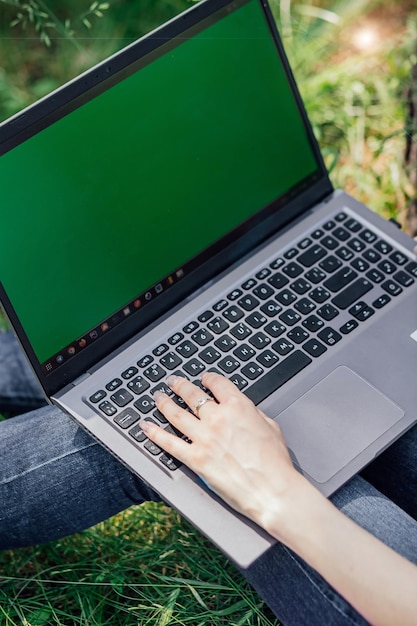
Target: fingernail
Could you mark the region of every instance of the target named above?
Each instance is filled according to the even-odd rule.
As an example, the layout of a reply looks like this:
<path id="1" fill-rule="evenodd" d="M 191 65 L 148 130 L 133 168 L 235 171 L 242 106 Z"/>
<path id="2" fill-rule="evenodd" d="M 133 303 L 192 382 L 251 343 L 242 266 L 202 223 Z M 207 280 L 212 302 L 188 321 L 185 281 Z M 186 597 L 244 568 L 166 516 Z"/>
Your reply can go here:
<path id="1" fill-rule="evenodd" d="M 154 398 L 155 402 L 157 402 L 166 396 L 166 395 L 163 391 L 159 390 L 156 390 L 154 394 Z"/>
<path id="2" fill-rule="evenodd" d="M 151 422 L 148 421 L 144 419 L 139 422 L 139 425 L 144 432 L 147 433 L 150 431 L 152 425 Z"/>
<path id="3" fill-rule="evenodd" d="M 169 386 L 175 386 L 177 382 L 179 382 L 181 378 L 181 377 L 175 375 L 171 375 L 167 377 L 167 382 Z"/>

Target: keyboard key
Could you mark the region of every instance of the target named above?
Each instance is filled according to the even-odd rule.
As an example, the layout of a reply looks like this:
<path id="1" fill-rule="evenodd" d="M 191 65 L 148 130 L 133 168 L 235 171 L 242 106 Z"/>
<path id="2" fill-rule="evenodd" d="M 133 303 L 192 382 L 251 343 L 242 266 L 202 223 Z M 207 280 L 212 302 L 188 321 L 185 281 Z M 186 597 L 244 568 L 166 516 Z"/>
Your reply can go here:
<path id="1" fill-rule="evenodd" d="M 166 375 L 166 371 L 161 367 L 157 364 L 152 364 L 151 366 L 144 371 L 144 375 L 152 382 L 156 382 L 162 378 Z"/>
<path id="2" fill-rule="evenodd" d="M 237 345 L 235 339 L 227 335 L 223 335 L 214 342 L 214 345 L 218 348 L 223 352 L 227 352 L 233 348 Z"/>
<path id="3" fill-rule="evenodd" d="M 103 401 L 99 406 L 99 408 L 104 414 L 108 416 L 112 416 L 116 414 L 117 412 L 117 408 L 108 401 Z"/>
<path id="4" fill-rule="evenodd" d="M 283 306 L 288 305 L 295 301 L 297 298 L 295 294 L 287 289 L 284 289 L 279 293 L 275 296 L 276 300 L 282 304 Z"/>
<path id="5" fill-rule="evenodd" d="M 99 390 L 93 394 L 89 397 L 89 400 L 90 402 L 95 404 L 99 402 L 106 397 L 107 393 L 103 390 Z"/>
<path id="6" fill-rule="evenodd" d="M 291 352 L 294 348 L 294 344 L 293 344 L 287 339 L 283 338 L 274 343 L 271 347 L 279 354 L 283 356 L 284 356 Z"/>
<path id="7" fill-rule="evenodd" d="M 311 313 L 316 307 L 316 306 L 312 301 L 307 298 L 303 298 L 296 302 L 294 306 L 294 308 L 298 310 L 297 311 L 303 315 L 307 315 Z"/>
<path id="8" fill-rule="evenodd" d="M 247 344 L 243 344 L 238 346 L 234 351 L 233 349 L 233 354 L 241 361 L 247 362 L 245 361 L 247 361 L 255 355 L 255 350 Z"/>
<path id="9" fill-rule="evenodd" d="M 176 349 L 177 351 L 183 358 L 187 358 L 191 356 L 195 353 L 196 353 L 198 349 L 194 343 L 193 344 L 190 340 L 186 340 L 179 345 L 178 345 Z"/>
<path id="10" fill-rule="evenodd" d="M 391 295 L 396 296 L 400 294 L 403 290 L 402 289 L 397 283 L 392 280 L 388 280 L 381 285 L 381 286 L 385 291 Z"/>
<path id="11" fill-rule="evenodd" d="M 290 285 L 291 289 L 297 293 L 297 294 L 302 295 L 306 293 L 311 287 L 311 284 L 306 281 L 303 277 L 300 277 Z"/>
<path id="12" fill-rule="evenodd" d="M 338 307 L 342 309 L 346 309 L 357 300 L 371 290 L 373 286 L 371 282 L 363 278 L 360 278 L 353 283 L 352 283 L 336 296 L 332 300 L 333 304 Z"/>
<path id="13" fill-rule="evenodd" d="M 244 376 L 250 380 L 254 380 L 260 376 L 264 371 L 264 369 L 258 364 L 252 361 L 245 365 L 241 370 Z"/>
<path id="14" fill-rule="evenodd" d="M 297 344 L 301 343 L 306 340 L 310 336 L 308 332 L 303 328 L 300 326 L 294 326 L 288 333 L 288 338 L 293 342 Z"/>
<path id="15" fill-rule="evenodd" d="M 377 250 L 383 254 L 389 254 L 393 249 L 391 245 L 386 242 L 382 240 L 379 240 L 374 246 Z"/>
<path id="16" fill-rule="evenodd" d="M 192 376 L 196 377 L 203 372 L 205 368 L 203 364 L 198 359 L 194 358 L 193 358 L 184 365 L 183 368 L 186 372 Z"/>
<path id="17" fill-rule="evenodd" d="M 140 359 L 137 363 L 138 367 L 143 368 L 145 368 L 153 362 L 154 358 L 154 357 L 150 355 L 146 355 Z"/>
<path id="18" fill-rule="evenodd" d="M 329 256 L 319 263 L 319 265 L 324 271 L 328 273 L 332 273 L 342 266 L 342 261 L 336 257 L 332 255 Z"/>
<path id="19" fill-rule="evenodd" d="M 375 283 L 380 283 L 385 278 L 384 274 L 375 268 L 373 268 L 366 273 L 366 277 L 373 281 Z"/>
<path id="20" fill-rule="evenodd" d="M 169 350 L 167 349 L 169 349 L 167 344 L 161 344 L 151 351 L 157 357 L 159 357 Z"/>
<path id="21" fill-rule="evenodd" d="M 132 366 L 123 371 L 121 375 L 125 380 L 127 380 L 131 378 L 136 374 L 138 373 L 138 369 L 136 367 Z"/>
<path id="22" fill-rule="evenodd" d="M 245 324 L 241 323 L 239 323 L 231 329 L 230 333 L 236 338 L 240 340 L 242 340 L 251 335 L 252 331 Z"/>
<path id="23" fill-rule="evenodd" d="M 362 252 L 365 249 L 366 245 L 364 242 L 356 238 L 354 238 L 348 242 L 348 246 L 354 251 L 358 253 Z"/>
<path id="24" fill-rule="evenodd" d="M 389 257 L 392 261 L 398 265 L 402 266 L 403 265 L 408 261 L 408 257 L 399 251 L 394 251 Z"/>
<path id="25" fill-rule="evenodd" d="M 291 309 L 289 309 L 280 314 L 279 316 L 280 320 L 285 324 L 288 326 L 292 326 L 301 320 L 301 316 L 295 311 Z"/>
<path id="26" fill-rule="evenodd" d="M 284 259 L 282 258 L 277 258 L 277 259 L 273 261 L 270 265 L 271 269 L 278 269 L 284 265 L 285 263 Z"/>
<path id="27" fill-rule="evenodd" d="M 341 260 L 346 262 L 352 259 L 354 255 L 353 251 L 349 250 L 347 247 L 343 246 L 337 250 L 336 253 L 337 255 Z"/>
<path id="28" fill-rule="evenodd" d="M 257 283 L 255 279 L 254 278 L 250 278 L 241 285 L 242 289 L 247 290 L 249 290 L 255 287 Z"/>
<path id="29" fill-rule="evenodd" d="M 144 444 L 144 447 L 148 452 L 154 456 L 155 456 L 159 455 L 162 451 L 161 447 L 160 449 L 155 443 L 149 440 Z"/>
<path id="30" fill-rule="evenodd" d="M 199 353 L 199 356 L 205 363 L 210 364 L 214 363 L 217 360 L 221 357 L 221 353 L 219 352 L 214 348 L 210 346 L 206 348 L 204 348 L 206 349 Z"/>
<path id="31" fill-rule="evenodd" d="M 277 355 L 270 350 L 265 350 L 265 351 L 258 355 L 257 360 L 263 367 L 268 368 L 272 367 L 274 364 L 278 362 L 278 358 Z"/>
<path id="32" fill-rule="evenodd" d="M 323 228 L 327 231 L 329 231 L 333 229 L 336 225 L 334 221 L 333 220 L 329 220 L 323 224 Z"/>
<path id="33" fill-rule="evenodd" d="M 332 292 L 337 292 L 348 285 L 353 280 L 359 275 L 353 270 L 351 268 L 345 267 L 338 271 L 329 278 L 323 283 L 324 287 Z"/>
<path id="34" fill-rule="evenodd" d="M 123 411 L 117 416 L 112 420 L 117 424 L 123 429 L 127 429 L 134 424 L 140 419 L 140 415 L 132 408 L 129 407 Z"/>
<path id="35" fill-rule="evenodd" d="M 259 280 L 264 280 L 269 276 L 271 275 L 271 270 L 268 268 L 264 268 L 257 272 L 256 274 L 256 278 Z"/>
<path id="36" fill-rule="evenodd" d="M 260 310 L 264 313 L 270 317 L 274 317 L 280 313 L 282 309 L 281 306 L 272 300 L 269 300 L 260 307 Z"/>
<path id="37" fill-rule="evenodd" d="M 295 248 L 291 248 L 284 253 L 284 257 L 288 260 L 292 259 L 300 252 Z"/>
<path id="38" fill-rule="evenodd" d="M 168 339 L 168 343 L 173 346 L 177 345 L 178 343 L 184 339 L 184 335 L 182 333 L 178 332 L 177 332 Z"/>
<path id="39" fill-rule="evenodd" d="M 227 296 L 230 301 L 234 301 L 241 297 L 243 293 L 243 291 L 239 289 L 234 289 L 231 293 L 227 294 L 229 295 Z"/>
<path id="40" fill-rule="evenodd" d="M 133 396 L 130 392 L 125 389 L 120 389 L 115 392 L 115 393 L 111 395 L 110 400 L 116 404 L 117 406 L 122 407 L 126 406 L 133 398 Z"/>
<path id="41" fill-rule="evenodd" d="M 148 413 L 155 408 L 155 403 L 153 399 L 148 395 L 144 394 L 146 395 L 141 396 L 139 399 L 134 402 L 134 405 L 141 413 L 146 414 Z"/>
<path id="42" fill-rule="evenodd" d="M 368 249 L 364 251 L 363 256 L 366 260 L 372 263 L 375 263 L 381 260 L 381 255 L 374 249 Z"/>
<path id="43" fill-rule="evenodd" d="M 298 243 L 298 246 L 300 250 L 304 250 L 309 247 L 312 243 L 312 241 L 310 238 L 306 237 Z"/>
<path id="44" fill-rule="evenodd" d="M 295 278 L 300 275 L 303 271 L 303 269 L 298 263 L 294 262 L 287 264 L 282 270 L 287 276 L 291 278 Z"/>
<path id="45" fill-rule="evenodd" d="M 337 248 L 339 244 L 337 240 L 330 236 L 325 236 L 325 237 L 321 239 L 321 242 L 323 246 L 324 246 L 329 250 L 333 250 Z"/>
<path id="46" fill-rule="evenodd" d="M 114 378 L 114 379 L 105 385 L 106 389 L 111 392 L 115 390 L 122 385 L 122 380 L 119 378 Z"/>
<path id="47" fill-rule="evenodd" d="M 303 345 L 304 350 L 306 350 L 310 355 L 314 357 L 318 357 L 322 355 L 327 349 L 324 344 L 323 344 L 318 340 L 314 338 L 308 341 L 304 344 Z"/>
<path id="48" fill-rule="evenodd" d="M 192 334 L 191 339 L 200 346 L 204 346 L 208 344 L 213 338 L 213 335 L 205 329 L 201 328 L 196 331 L 196 332 Z M 229 327 L 226 324 L 225 328 Z"/>
<path id="49" fill-rule="evenodd" d="M 329 321 L 335 317 L 339 314 L 338 310 L 329 303 L 326 303 L 320 307 L 317 311 L 317 314 L 324 319 L 324 320 Z"/>
<path id="50" fill-rule="evenodd" d="M 349 218 L 345 223 L 345 227 L 349 229 L 350 231 L 355 233 L 361 230 L 362 226 L 358 221 L 353 218 Z"/>
<path id="51" fill-rule="evenodd" d="M 309 293 L 310 298 L 312 298 L 317 304 L 321 304 L 322 303 L 330 297 L 330 292 L 329 292 L 321 286 L 319 286 Z"/>
<path id="52" fill-rule="evenodd" d="M 151 386 L 150 385 L 149 382 L 144 379 L 143 377 L 139 376 L 129 382 L 127 386 L 128 386 L 129 390 L 133 391 L 136 395 L 138 395 L 142 393 L 147 389 Z"/>
<path id="53" fill-rule="evenodd" d="M 411 274 L 415 277 L 417 278 L 417 262 L 412 261 L 406 265 L 405 269 Z"/>
<path id="54" fill-rule="evenodd" d="M 339 241 L 343 241 L 343 242 L 350 238 L 350 234 L 345 228 L 341 227 L 337 227 L 337 228 L 333 230 L 333 236 L 337 238 Z"/>
<path id="55" fill-rule="evenodd" d="M 379 269 L 386 274 L 393 274 L 397 269 L 396 265 L 390 261 L 388 260 L 384 260 L 379 263 L 378 266 Z"/>
<path id="56" fill-rule="evenodd" d="M 258 404 L 312 362 L 308 356 L 299 350 L 297 350 L 271 369 L 258 381 L 244 391 L 245 395 L 251 399 L 256 404 Z"/>
<path id="57" fill-rule="evenodd" d="M 243 317 L 244 314 L 242 310 L 238 307 L 234 305 L 233 305 L 226 309 L 223 313 L 224 317 L 229 321 L 233 323 L 236 322 Z"/>
<path id="58" fill-rule="evenodd" d="M 228 374 L 234 372 L 240 366 L 240 362 L 238 360 L 233 357 L 229 356 L 227 356 L 218 362 L 218 366 L 224 373 Z"/>
<path id="59" fill-rule="evenodd" d="M 229 304 L 227 300 L 225 299 L 220 300 L 220 301 L 213 305 L 213 309 L 215 312 L 219 312 L 226 308 L 228 305 Z"/>
<path id="60" fill-rule="evenodd" d="M 363 272 L 369 269 L 369 263 L 362 258 L 358 257 L 352 262 L 352 267 L 358 271 Z"/>
<path id="61" fill-rule="evenodd" d="M 276 338 L 283 334 L 286 330 L 286 326 L 276 321 L 272 321 L 264 327 L 264 331 L 268 333 L 271 337 Z"/>
<path id="62" fill-rule="evenodd" d="M 240 374 L 236 373 L 230 378 L 231 382 L 233 382 L 238 389 L 242 391 L 248 384 L 248 383 Z"/>
<path id="63" fill-rule="evenodd" d="M 229 328 L 229 325 L 223 318 L 219 317 L 215 317 L 211 320 L 210 320 L 207 326 L 211 331 L 217 335 L 219 335 Z M 197 341 L 194 334 L 193 337 L 194 341 Z"/>
<path id="64" fill-rule="evenodd" d="M 191 321 L 193 322 L 189 322 L 185 327 L 184 325 L 183 331 L 187 334 L 189 334 L 193 332 L 197 329 L 199 325 L 196 321 Z"/>
<path id="65" fill-rule="evenodd" d="M 333 328 L 327 327 L 323 329 L 318 333 L 318 337 L 326 344 L 330 346 L 334 345 L 343 338 L 342 337 L 337 331 L 336 332 Z"/>
<path id="66" fill-rule="evenodd" d="M 374 243 L 377 239 L 378 238 L 376 234 L 368 229 L 364 229 L 359 235 L 359 237 L 367 243 L 370 244 Z"/>
<path id="67" fill-rule="evenodd" d="M 246 311 L 250 311 L 257 307 L 259 304 L 259 300 L 250 294 L 248 294 L 238 300 L 238 304 Z"/>
<path id="68" fill-rule="evenodd" d="M 375 308 L 379 309 L 383 307 L 391 301 L 391 297 L 387 294 L 383 294 L 375 300 L 372 304 Z"/>
<path id="69" fill-rule="evenodd" d="M 256 311 L 245 318 L 245 322 L 250 326 L 253 328 L 257 329 L 264 325 L 266 323 L 267 319 L 263 314 L 257 311 Z"/>
<path id="70" fill-rule="evenodd" d="M 312 238 L 318 240 L 316 239 L 320 239 L 324 234 L 324 231 L 320 229 L 317 229 L 311 233 Z"/>
<path id="71" fill-rule="evenodd" d="M 170 371 L 174 369 L 179 366 L 182 362 L 181 358 L 176 354 L 173 352 L 169 352 L 162 357 L 161 356 L 160 362 L 163 367 Z"/>
<path id="72" fill-rule="evenodd" d="M 324 321 L 316 316 L 317 315 L 311 315 L 302 321 L 302 325 L 309 331 L 311 332 L 315 332 L 317 331 L 324 326 Z"/>
<path id="73" fill-rule="evenodd" d="M 307 280 L 314 284 L 316 284 L 320 282 L 325 279 L 326 275 L 322 270 L 317 267 L 314 267 L 307 272 L 306 272 L 305 276 Z"/>
<path id="74" fill-rule="evenodd" d="M 161 455 L 159 459 L 161 463 L 171 471 L 174 471 L 180 467 L 181 467 L 182 463 L 178 460 L 171 456 L 165 453 Z"/>
<path id="75" fill-rule="evenodd" d="M 414 283 L 414 279 L 408 274 L 405 271 L 401 270 L 394 274 L 393 278 L 404 287 L 408 287 Z"/>
<path id="76" fill-rule="evenodd" d="M 141 442 L 146 441 L 147 437 L 140 426 L 138 425 L 137 425 L 129 431 L 129 435 L 133 437 L 136 441 Z"/>
<path id="77" fill-rule="evenodd" d="M 358 322 L 354 320 L 349 320 L 349 321 L 342 325 L 339 329 L 341 333 L 346 335 L 353 331 L 354 329 L 358 327 Z"/>
<path id="78" fill-rule="evenodd" d="M 265 347 L 269 344 L 270 344 L 271 340 L 268 336 L 261 332 L 258 332 L 249 339 L 249 343 L 259 350 L 259 349 L 263 349 Z"/>
<path id="79" fill-rule="evenodd" d="M 277 274 L 274 274 L 268 278 L 268 283 L 274 287 L 274 289 L 281 289 L 290 282 L 288 278 L 279 272 L 275 273 Z"/>
<path id="80" fill-rule="evenodd" d="M 258 297 L 259 299 L 264 300 L 268 299 L 274 292 L 272 288 L 268 285 L 264 283 L 263 283 L 259 285 L 253 290 L 254 295 Z"/>
<path id="81" fill-rule="evenodd" d="M 204 323 L 206 322 L 213 317 L 214 313 L 212 312 L 214 311 L 208 310 L 206 311 L 205 311 L 201 314 L 197 318 L 199 322 Z M 182 336 L 181 339 L 183 338 Z"/>

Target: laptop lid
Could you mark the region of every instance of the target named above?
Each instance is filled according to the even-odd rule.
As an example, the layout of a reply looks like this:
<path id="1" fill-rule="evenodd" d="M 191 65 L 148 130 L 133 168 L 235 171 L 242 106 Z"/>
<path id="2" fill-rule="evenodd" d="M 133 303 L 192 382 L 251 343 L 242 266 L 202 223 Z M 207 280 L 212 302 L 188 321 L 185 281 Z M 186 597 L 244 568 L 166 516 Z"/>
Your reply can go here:
<path id="1" fill-rule="evenodd" d="M 101 63 L 0 126 L 0 185 L 3 201 L 3 217 L 0 235 L 0 297 L 47 396 L 55 393 L 197 289 L 279 229 L 331 193 L 332 188 L 280 44 L 270 27 L 274 19 L 263 0 L 205 0 L 165 25 Z"/>

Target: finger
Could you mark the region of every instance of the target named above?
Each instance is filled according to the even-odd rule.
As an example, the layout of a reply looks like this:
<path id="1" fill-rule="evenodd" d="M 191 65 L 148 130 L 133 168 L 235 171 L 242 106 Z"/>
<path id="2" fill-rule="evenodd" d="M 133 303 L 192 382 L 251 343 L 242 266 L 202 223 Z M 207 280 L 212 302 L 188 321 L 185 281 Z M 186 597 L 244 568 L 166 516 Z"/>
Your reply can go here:
<path id="1" fill-rule="evenodd" d="M 169 422 L 183 434 L 190 439 L 194 441 L 198 434 L 196 429 L 198 426 L 198 420 L 188 411 L 180 407 L 168 396 L 164 392 L 157 391 L 154 396 L 155 403 L 159 411 L 167 418 Z"/>
<path id="2" fill-rule="evenodd" d="M 210 390 L 220 403 L 227 401 L 230 397 L 245 398 L 248 402 L 252 402 L 238 390 L 235 384 L 223 376 L 214 372 L 205 372 L 202 376 L 202 382 L 205 387 Z"/>
<path id="3" fill-rule="evenodd" d="M 200 388 L 183 377 L 173 376 L 169 376 L 167 379 L 167 383 L 173 391 L 185 401 L 188 406 L 199 419 L 202 416 L 200 411 L 206 410 L 205 405 L 207 401 L 211 399 L 208 394 L 203 392 Z M 213 406 L 214 402 L 211 403 Z"/>
<path id="4" fill-rule="evenodd" d="M 146 420 L 141 420 L 139 424 L 142 429 L 148 438 L 170 455 L 182 462 L 187 464 L 187 462 L 190 445 L 179 437 L 168 432 L 153 422 Z"/>

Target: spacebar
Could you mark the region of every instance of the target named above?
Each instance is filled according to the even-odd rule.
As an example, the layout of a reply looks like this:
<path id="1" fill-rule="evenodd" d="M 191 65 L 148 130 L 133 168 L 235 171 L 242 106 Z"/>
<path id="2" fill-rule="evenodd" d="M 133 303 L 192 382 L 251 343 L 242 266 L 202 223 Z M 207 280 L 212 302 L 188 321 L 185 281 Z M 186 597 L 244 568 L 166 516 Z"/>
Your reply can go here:
<path id="1" fill-rule="evenodd" d="M 297 350 L 270 370 L 261 378 L 246 390 L 242 392 L 256 404 L 258 404 L 313 361 L 312 359 L 299 350 Z"/>

